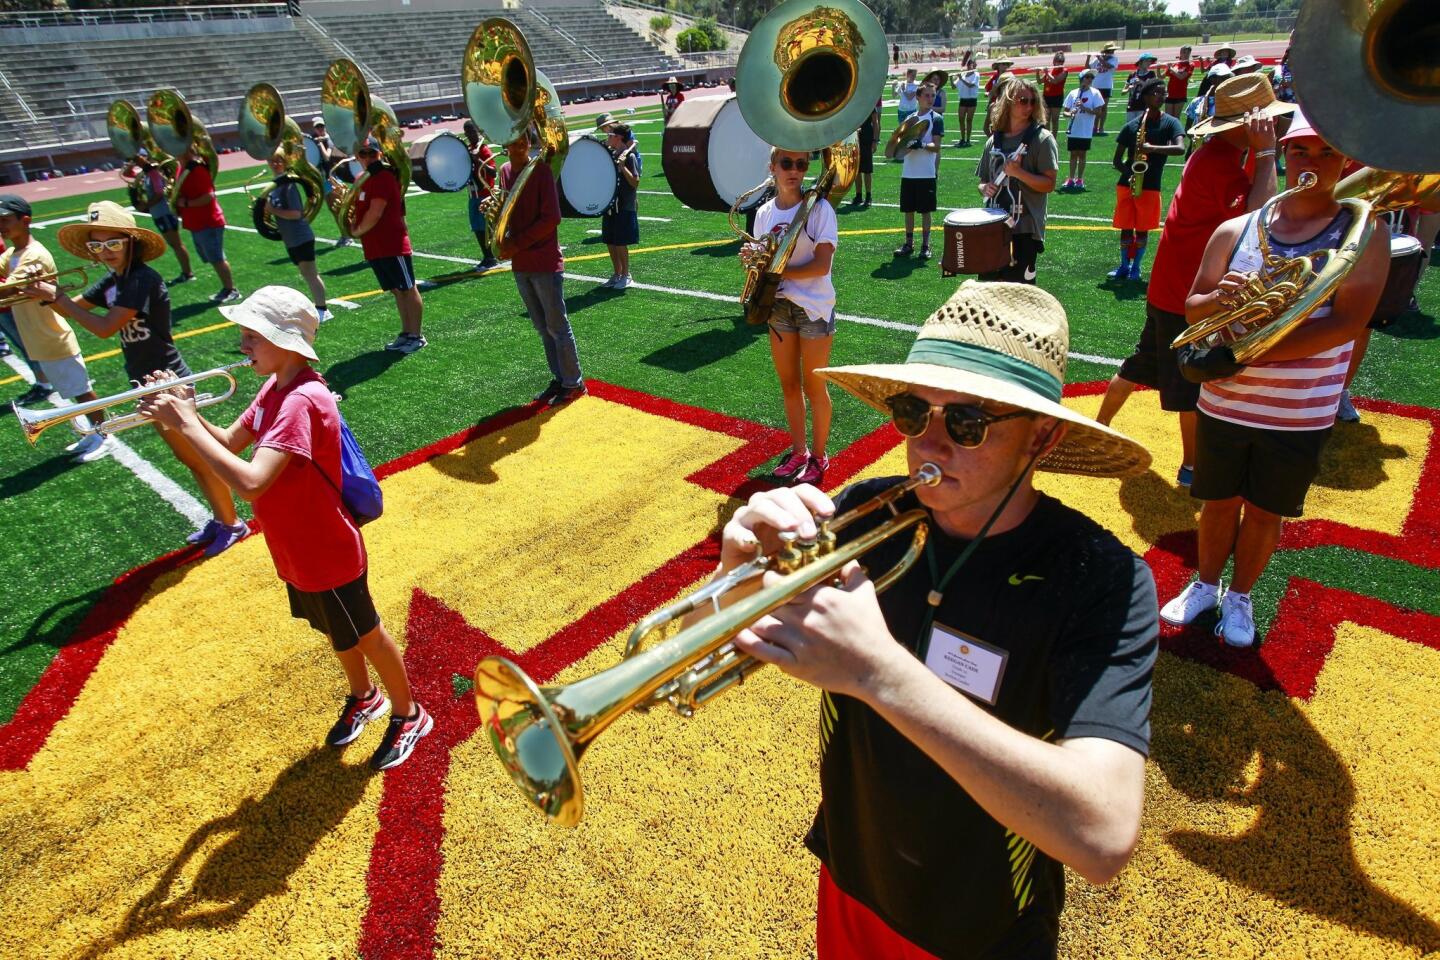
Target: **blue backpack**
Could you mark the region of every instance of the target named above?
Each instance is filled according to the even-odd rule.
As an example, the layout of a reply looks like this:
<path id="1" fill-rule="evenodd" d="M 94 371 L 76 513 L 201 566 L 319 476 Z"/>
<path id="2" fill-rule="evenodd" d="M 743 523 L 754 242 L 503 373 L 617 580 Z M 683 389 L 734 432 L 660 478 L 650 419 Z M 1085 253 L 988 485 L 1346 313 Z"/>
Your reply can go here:
<path id="1" fill-rule="evenodd" d="M 343 505 L 357 526 L 362 526 L 380 517 L 383 512 L 383 492 L 356 438 L 341 414 L 340 419 L 341 461 L 342 485 L 339 492 Z M 322 469 L 321 474 L 334 486 Z"/>

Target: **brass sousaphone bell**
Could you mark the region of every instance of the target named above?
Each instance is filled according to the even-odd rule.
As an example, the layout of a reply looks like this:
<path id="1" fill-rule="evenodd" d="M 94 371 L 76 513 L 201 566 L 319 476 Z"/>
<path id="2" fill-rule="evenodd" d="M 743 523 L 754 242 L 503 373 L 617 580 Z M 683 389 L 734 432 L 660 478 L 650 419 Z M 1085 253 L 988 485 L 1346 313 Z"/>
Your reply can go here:
<path id="1" fill-rule="evenodd" d="M 165 178 L 165 193 L 168 197 L 179 162 L 162 150 L 155 141 L 134 104 L 125 99 L 116 99 L 107 110 L 107 131 L 113 148 L 127 166 L 121 170 L 121 177 L 125 180 L 132 206 L 143 212 L 149 209 L 150 203 L 138 174 L 129 172 L 129 165 L 135 163 L 142 149 L 148 154 L 148 159 L 159 167 Z"/>
<path id="2" fill-rule="evenodd" d="M 276 88 L 267 83 L 259 83 L 251 87 L 240 106 L 237 129 L 243 148 L 253 158 L 267 162 L 278 149 L 285 156 L 285 175 L 297 181 L 304 191 L 303 216 L 311 222 L 325 202 L 323 175 L 305 158 L 304 135 L 294 119 L 286 115 L 283 100 Z M 273 217 L 265 213 L 265 198 L 263 194 L 252 199 L 252 219 L 258 232 L 267 239 L 280 240 L 281 235 Z M 246 185 L 247 193 L 255 183 L 272 178 L 268 168 L 263 168 Z"/>
<path id="3" fill-rule="evenodd" d="M 540 150 L 519 172 L 508 191 L 504 191 L 497 176 L 484 212 L 496 243 L 505 238 L 514 206 L 538 163 L 546 163 L 558 180 L 568 152 L 568 135 L 561 105 L 555 88 L 535 65 L 529 45 L 520 29 L 506 18 L 487 18 L 471 34 L 461 65 L 461 85 L 468 113 L 486 140 L 505 146 L 535 130 Z"/>
<path id="4" fill-rule="evenodd" d="M 403 140 L 403 134 L 394 111 L 384 100 L 372 96 L 360 68 L 353 61 L 342 58 L 329 64 L 321 89 L 322 114 L 329 134 L 336 148 L 351 158 L 367 137 L 373 137 L 379 145 L 384 164 L 390 167 L 399 182 L 402 198 L 409 187 L 411 163 Z M 336 173 L 349 164 L 343 159 L 331 169 L 332 194 L 329 202 L 342 237 L 350 237 L 350 213 L 370 170 L 361 171 L 352 183 L 345 183 Z"/>
<path id="5" fill-rule="evenodd" d="M 213 178 L 218 174 L 218 157 L 212 141 L 204 125 L 194 117 L 184 99 L 176 90 L 166 88 L 158 90 L 151 96 L 147 106 L 148 125 L 153 138 L 163 152 L 178 159 L 189 150 L 193 150 Z M 182 166 L 175 174 L 169 192 L 169 202 L 174 206 L 179 198 L 181 189 L 189 170 Z"/>

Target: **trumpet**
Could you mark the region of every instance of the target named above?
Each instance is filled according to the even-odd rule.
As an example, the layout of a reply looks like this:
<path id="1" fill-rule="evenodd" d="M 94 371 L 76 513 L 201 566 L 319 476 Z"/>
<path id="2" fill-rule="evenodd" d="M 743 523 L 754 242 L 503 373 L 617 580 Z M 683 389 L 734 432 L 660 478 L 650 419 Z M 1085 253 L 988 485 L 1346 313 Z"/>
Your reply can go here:
<path id="1" fill-rule="evenodd" d="M 88 284 L 88 277 L 83 267 L 77 267 L 47 271 L 37 267 L 12 276 L 0 283 L 0 309 L 6 309 L 17 304 L 34 298 L 23 292 L 28 286 L 38 283 L 48 283 L 57 284 L 60 277 L 70 274 L 79 274 L 78 286 Z"/>
<path id="2" fill-rule="evenodd" d="M 585 799 L 577 762 L 599 734 L 628 710 L 669 703 L 682 716 L 691 716 L 697 707 L 746 678 L 764 664 L 733 649 L 734 636 L 813 587 L 833 581 L 846 565 L 892 537 L 910 531 L 911 541 L 901 558 L 874 582 L 877 593 L 888 588 L 910 569 L 923 551 L 928 535 L 927 512 L 920 508 L 899 512 L 895 502 L 918 486 L 936 486 L 942 477 L 939 467 L 926 462 L 909 478 L 839 517 L 819 521 L 816 538 L 807 541 L 782 533 L 783 549 L 740 566 L 682 600 L 643 619 L 631 632 L 621 664 L 562 687 L 541 688 L 515 664 L 504 657 L 486 657 L 475 669 L 476 700 L 483 727 L 501 763 L 527 799 L 548 818 L 564 826 L 574 826 L 582 817 Z M 783 575 L 778 582 L 754 592 L 649 649 L 640 649 L 648 635 L 771 571 Z M 837 546 L 836 534 L 857 520 L 881 509 L 888 509 L 891 517 L 843 546 Z"/>
<path id="3" fill-rule="evenodd" d="M 78 435 L 84 436 L 92 434 L 111 435 L 151 422 L 149 418 L 136 411 L 105 419 L 92 425 L 87 422 L 89 414 L 103 411 L 107 408 L 136 402 L 171 388 L 195 384 L 211 378 L 221 378 L 228 381 L 228 388 L 221 394 L 203 393 L 195 397 L 196 408 L 204 408 L 225 402 L 233 396 L 237 388 L 234 370 L 251 365 L 249 359 L 207 371 L 139 387 L 108 397 L 61 406 L 47 410 L 35 410 L 12 404 L 12 408 L 29 443 L 34 446 L 43 432 L 67 420 Z"/>

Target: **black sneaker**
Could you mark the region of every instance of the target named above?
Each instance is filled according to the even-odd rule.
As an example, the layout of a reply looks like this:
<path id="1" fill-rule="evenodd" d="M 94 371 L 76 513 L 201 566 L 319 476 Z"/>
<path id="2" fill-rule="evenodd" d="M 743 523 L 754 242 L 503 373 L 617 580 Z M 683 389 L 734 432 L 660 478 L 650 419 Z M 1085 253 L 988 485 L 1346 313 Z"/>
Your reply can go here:
<path id="1" fill-rule="evenodd" d="M 548 405 L 554 396 L 564 389 L 559 380 L 551 380 L 547 386 L 533 397 L 534 402 L 540 403 Z"/>
<path id="2" fill-rule="evenodd" d="M 588 394 L 587 387 L 583 383 L 574 387 L 562 387 L 548 399 L 547 406 L 554 407 L 563 405 Z"/>
<path id="3" fill-rule="evenodd" d="M 427 735 L 433 729 L 433 720 L 426 710 L 417 703 L 414 716 L 407 718 L 392 716 L 379 746 L 371 757 L 370 765 L 373 770 L 382 771 L 399 765 L 407 759 L 420 739 Z"/>
<path id="4" fill-rule="evenodd" d="M 15 404 L 23 406 L 45 402 L 53 391 L 52 387 L 37 384 L 31 384 L 29 389 L 14 400 Z"/>
<path id="5" fill-rule="evenodd" d="M 329 746 L 343 746 L 355 740 L 369 722 L 381 716 L 389 706 L 388 698 L 376 687 L 363 699 L 352 695 L 348 695 L 339 717 L 327 736 L 326 741 Z"/>
<path id="6" fill-rule="evenodd" d="M 181 273 L 174 278 L 168 281 L 168 286 L 175 286 L 195 280 L 197 276 L 193 273 Z"/>
<path id="7" fill-rule="evenodd" d="M 913 242 L 907 241 L 894 251 L 894 256 L 899 257 L 905 257 L 912 256 L 914 252 Z"/>

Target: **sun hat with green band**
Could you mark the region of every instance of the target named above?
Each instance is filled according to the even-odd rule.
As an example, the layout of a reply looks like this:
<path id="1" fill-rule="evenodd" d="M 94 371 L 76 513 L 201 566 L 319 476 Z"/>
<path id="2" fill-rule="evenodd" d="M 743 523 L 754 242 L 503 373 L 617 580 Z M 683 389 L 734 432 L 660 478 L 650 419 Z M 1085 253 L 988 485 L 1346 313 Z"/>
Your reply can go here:
<path id="1" fill-rule="evenodd" d="M 1067 320 L 1062 306 L 1053 296 L 1033 285 L 966 280 L 948 302 L 927 318 L 905 362 L 824 368 L 817 372 L 887 415 L 886 399 L 913 386 L 951 391 L 1057 418 L 1068 426 L 1062 441 L 1036 465 L 1039 470 L 1094 476 L 1125 476 L 1143 472 L 1152 460 L 1147 450 L 1134 440 L 1061 404 L 1069 341 Z"/>

